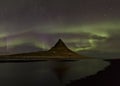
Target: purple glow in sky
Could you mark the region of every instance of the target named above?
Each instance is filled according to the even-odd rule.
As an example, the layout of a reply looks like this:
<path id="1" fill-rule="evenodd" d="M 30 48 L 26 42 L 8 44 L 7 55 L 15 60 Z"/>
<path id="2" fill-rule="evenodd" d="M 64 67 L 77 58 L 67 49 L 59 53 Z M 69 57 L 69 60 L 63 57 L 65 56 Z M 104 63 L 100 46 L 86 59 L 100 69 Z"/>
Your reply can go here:
<path id="1" fill-rule="evenodd" d="M 120 13 L 119 8 L 120 10 L 119 0 L 66 0 L 1 0 L 0 3 L 0 49 L 1 55 L 5 50 L 5 54 L 6 52 L 15 53 L 28 51 L 29 52 L 40 50 L 47 50 L 51 48 L 56 42 L 59 38 L 63 39 L 67 46 L 74 51 L 79 52 L 87 50 L 88 51 L 103 52 L 116 53 L 120 53 L 119 39 L 120 37 Z"/>

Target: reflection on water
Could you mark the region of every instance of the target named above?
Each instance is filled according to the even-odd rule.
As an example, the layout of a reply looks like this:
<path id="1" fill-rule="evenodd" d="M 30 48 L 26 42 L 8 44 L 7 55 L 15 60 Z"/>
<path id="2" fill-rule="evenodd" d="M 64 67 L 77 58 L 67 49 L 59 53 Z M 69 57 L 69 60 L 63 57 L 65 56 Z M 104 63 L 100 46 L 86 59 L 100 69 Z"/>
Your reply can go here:
<path id="1" fill-rule="evenodd" d="M 109 67 L 109 62 L 104 61 L 102 60 L 92 59 L 88 60 L 90 59 L 87 60 L 71 61 L 70 62 L 66 61 L 67 62 L 50 61 L 35 62 L 19 63 L 0 63 L 0 80 L 1 86 L 9 86 L 7 85 L 14 86 L 27 86 L 25 85 L 34 86 L 63 86 L 60 80 L 65 84 L 70 82 L 70 80 L 74 80 L 86 77 L 87 76 L 93 75 L 100 71 L 104 70 L 108 65 Z M 59 71 L 56 72 L 55 69 L 60 69 L 63 68 L 64 70 L 61 76 L 62 77 L 58 77 L 58 75 L 57 75 Z M 65 67 L 66 69 L 66 70 L 64 69 Z"/>

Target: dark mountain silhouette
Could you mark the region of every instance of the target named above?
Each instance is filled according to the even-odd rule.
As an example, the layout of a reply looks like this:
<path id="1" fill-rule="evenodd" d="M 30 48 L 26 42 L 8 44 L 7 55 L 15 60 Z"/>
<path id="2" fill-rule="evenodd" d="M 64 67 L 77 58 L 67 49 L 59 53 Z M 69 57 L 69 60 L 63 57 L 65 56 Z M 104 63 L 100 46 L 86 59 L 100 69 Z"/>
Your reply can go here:
<path id="1" fill-rule="evenodd" d="M 51 58 L 58 59 L 77 59 L 75 58 L 85 59 L 89 57 L 85 57 L 78 54 L 70 50 L 64 43 L 60 38 L 59 41 L 54 45 L 56 46 L 53 46 L 50 50 L 46 51 L 40 51 L 36 52 L 26 53 L 17 54 L 7 55 L 7 58 L 11 58 L 10 57 L 12 58 L 19 59 L 53 59 Z"/>
<path id="2" fill-rule="evenodd" d="M 59 39 L 57 43 L 56 42 L 55 46 L 50 49 L 51 51 L 58 50 L 67 50 L 65 49 L 69 50 L 68 49 L 67 47 L 61 39 Z"/>
<path id="3" fill-rule="evenodd" d="M 70 56 L 75 57 L 73 56 L 77 57 L 80 57 L 80 55 L 70 50 L 64 43 L 60 38 L 57 43 L 56 42 L 55 46 L 52 47 L 48 52 L 53 56 L 67 56 L 72 57 Z"/>

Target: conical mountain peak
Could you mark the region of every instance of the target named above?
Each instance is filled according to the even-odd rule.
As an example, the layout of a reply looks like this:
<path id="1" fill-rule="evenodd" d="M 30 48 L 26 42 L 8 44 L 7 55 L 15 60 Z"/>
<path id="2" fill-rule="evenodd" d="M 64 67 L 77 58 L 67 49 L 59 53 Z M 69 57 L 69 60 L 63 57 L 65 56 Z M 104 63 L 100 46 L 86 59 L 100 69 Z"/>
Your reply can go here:
<path id="1" fill-rule="evenodd" d="M 68 49 L 64 42 L 60 39 L 59 39 L 57 43 L 56 42 L 55 46 L 54 46 L 49 50 L 62 50 L 60 51 L 64 50 L 68 50 Z"/>
<path id="2" fill-rule="evenodd" d="M 76 56 L 80 56 L 78 54 L 70 50 L 60 38 L 56 44 L 54 44 L 56 45 L 52 47 L 48 52 L 52 54 L 50 55 L 57 56 L 74 56 L 72 57 Z"/>
<path id="3" fill-rule="evenodd" d="M 67 47 L 64 42 L 60 39 L 58 41 L 53 48 L 61 47 L 62 48 L 67 48 Z"/>

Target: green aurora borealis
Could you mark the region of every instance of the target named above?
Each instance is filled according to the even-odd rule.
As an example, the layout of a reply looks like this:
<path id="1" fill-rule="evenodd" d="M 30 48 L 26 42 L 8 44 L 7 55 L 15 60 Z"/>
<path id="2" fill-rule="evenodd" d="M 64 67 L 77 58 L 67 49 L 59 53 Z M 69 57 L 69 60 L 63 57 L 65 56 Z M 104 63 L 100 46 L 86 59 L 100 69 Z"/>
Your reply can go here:
<path id="1" fill-rule="evenodd" d="M 44 25 L 44 30 L 36 28 L 26 31 L 23 30 L 22 32 L 18 33 L 16 33 L 12 35 L 10 33 L 6 34 L 1 34 L 1 38 L 0 47 L 5 47 L 6 45 L 8 49 L 10 49 L 20 45 L 24 45 L 24 43 L 29 43 L 34 46 L 38 48 L 47 50 L 51 48 L 59 38 L 62 38 L 64 41 L 69 47 L 71 49 L 74 51 L 78 52 L 84 50 L 101 50 L 108 51 L 109 53 L 110 49 L 111 49 L 116 52 L 119 49 L 112 49 L 108 42 L 106 41 L 110 38 L 114 32 L 114 30 L 119 31 L 120 26 L 119 22 L 103 22 L 99 23 L 88 24 L 76 25 L 60 25 L 62 26 L 52 25 L 57 27 L 45 26 Z M 34 34 L 30 32 L 38 33 L 37 34 L 39 35 L 35 36 L 36 38 L 34 39 L 34 36 L 28 36 Z M 51 45 L 47 40 L 47 37 L 51 41 Z M 108 44 L 107 48 L 105 47 L 107 49 L 104 49 L 104 45 L 105 45 Z M 22 34 L 24 34 L 26 33 L 29 35 L 22 36 Z M 45 36 L 43 35 L 43 37 L 38 37 L 41 36 L 40 34 L 45 34 Z M 17 34 L 19 34 L 18 36 L 17 38 Z M 112 39 L 111 42 L 113 43 Z M 41 28 L 41 26 L 39 27 Z M 113 30 L 113 33 L 112 32 Z M 54 36 L 51 36 L 52 35 Z M 2 41 L 3 40 L 5 41 Z"/>
<path id="2" fill-rule="evenodd" d="M 17 1 L 13 0 L 10 1 L 6 0 L 1 0 L 0 3 L 0 52 L 1 52 L 5 51 L 14 53 L 15 51 L 17 54 L 17 49 L 20 52 L 28 51 L 31 52 L 34 50 L 47 50 L 51 48 L 57 41 L 60 38 L 64 41 L 69 48 L 76 52 L 87 51 L 92 52 L 90 51 L 103 52 L 116 53 L 120 53 L 120 45 L 119 47 L 120 41 L 119 42 L 120 34 L 120 14 L 119 10 L 120 6 L 119 4 L 120 0 L 110 0 L 112 1 L 106 0 L 68 0 L 70 1 L 64 0 L 21 0 Z"/>

